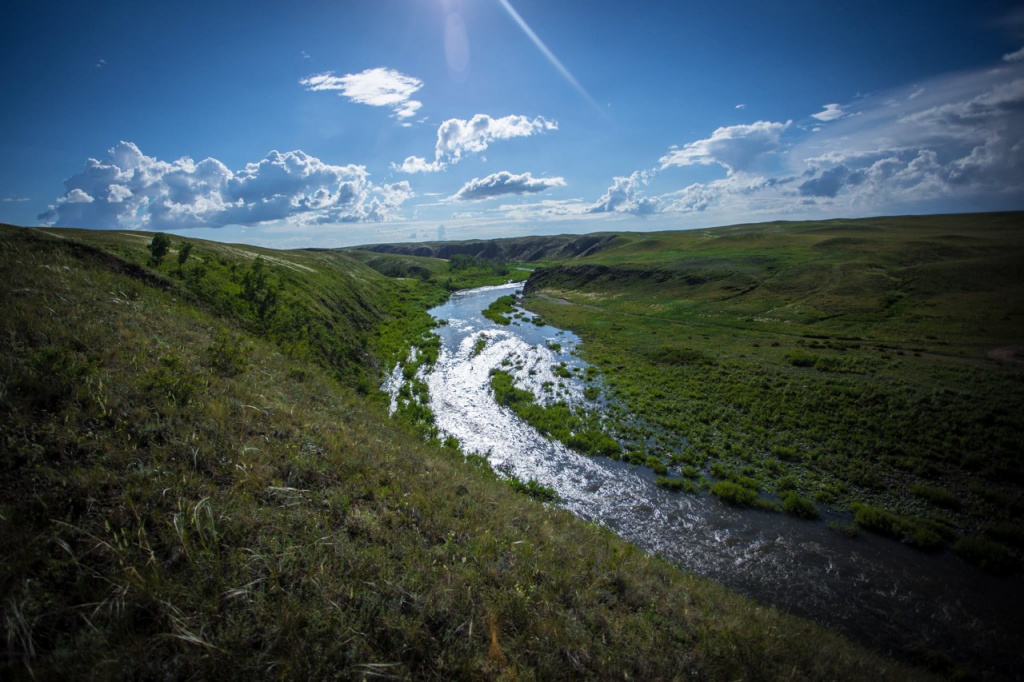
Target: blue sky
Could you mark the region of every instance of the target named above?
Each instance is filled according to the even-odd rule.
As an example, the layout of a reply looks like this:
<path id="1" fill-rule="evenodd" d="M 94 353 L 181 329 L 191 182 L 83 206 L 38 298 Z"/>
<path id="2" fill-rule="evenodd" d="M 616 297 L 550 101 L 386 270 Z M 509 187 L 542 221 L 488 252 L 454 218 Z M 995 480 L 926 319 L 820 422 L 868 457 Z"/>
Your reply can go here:
<path id="1" fill-rule="evenodd" d="M 824 2 L 817 0 L 622 3 L 603 0 L 315 0 L 304 2 L 42 2 L 9 4 L 0 13 L 4 104 L 0 111 L 0 221 L 18 224 L 159 230 L 213 239 L 281 247 L 334 246 L 437 238 L 440 225 L 448 239 L 621 230 L 679 229 L 747 222 L 914 213 L 1024 209 L 1024 4 L 963 0 Z"/>

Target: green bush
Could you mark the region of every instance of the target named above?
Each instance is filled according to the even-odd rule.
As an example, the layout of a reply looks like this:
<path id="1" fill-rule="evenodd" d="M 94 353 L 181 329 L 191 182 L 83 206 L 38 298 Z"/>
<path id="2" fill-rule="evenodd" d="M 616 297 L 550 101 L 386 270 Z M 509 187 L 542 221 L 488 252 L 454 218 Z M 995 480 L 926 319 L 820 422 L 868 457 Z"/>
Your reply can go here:
<path id="1" fill-rule="evenodd" d="M 944 488 L 926 485 L 921 483 L 911 486 L 910 490 L 911 494 L 921 498 L 936 506 L 958 511 L 962 505 L 959 499 L 954 495 Z"/>
<path id="2" fill-rule="evenodd" d="M 1013 569 L 1013 560 L 1008 550 L 1001 544 L 982 538 L 964 536 L 959 539 L 952 548 L 957 556 L 982 569 L 994 573 L 1007 573 Z"/>
<path id="3" fill-rule="evenodd" d="M 658 476 L 656 480 L 657 485 L 666 489 L 676 491 L 683 491 L 689 493 L 696 493 L 700 490 L 691 480 L 685 479 L 673 479 L 662 476 Z"/>
<path id="4" fill-rule="evenodd" d="M 485 334 L 480 334 L 474 343 L 474 346 L 472 350 L 471 356 L 474 357 L 478 356 L 484 349 L 488 342 L 488 338 Z"/>
<path id="5" fill-rule="evenodd" d="M 727 504 L 734 506 L 757 506 L 759 498 L 756 491 L 733 482 L 727 481 L 720 481 L 712 485 L 711 489 L 711 493 Z"/>
<path id="6" fill-rule="evenodd" d="M 178 252 L 178 262 L 179 266 L 183 266 L 189 258 L 193 247 L 192 242 L 182 242 Z"/>
<path id="7" fill-rule="evenodd" d="M 855 509 L 854 521 L 858 527 L 882 535 L 892 537 L 896 536 L 895 528 L 898 518 L 894 515 L 884 510 L 866 505 L 857 505 Z"/>
<path id="8" fill-rule="evenodd" d="M 180 356 L 174 353 L 169 353 L 160 358 L 158 365 L 144 375 L 143 385 L 145 389 L 179 406 L 187 405 L 202 387 L 202 383 L 199 377 L 188 370 Z"/>
<path id="9" fill-rule="evenodd" d="M 801 497 L 796 493 L 791 491 L 782 495 L 782 505 L 783 509 L 786 513 L 799 518 L 814 520 L 820 518 L 820 513 L 816 505 L 811 500 Z"/>
<path id="10" fill-rule="evenodd" d="M 650 468 L 659 476 L 664 476 L 667 472 L 667 467 L 660 458 L 653 456 L 648 456 L 645 463 Z"/>
<path id="11" fill-rule="evenodd" d="M 509 325 L 511 321 L 508 316 L 513 313 L 516 300 L 516 295 L 507 295 L 498 298 L 494 301 L 482 312 L 483 316 L 499 325 Z"/>
<path id="12" fill-rule="evenodd" d="M 778 491 L 782 492 L 795 490 L 798 488 L 799 482 L 795 476 L 791 475 L 788 475 L 778 479 L 776 486 Z"/>
<path id="13" fill-rule="evenodd" d="M 854 521 L 861 528 L 885 536 L 900 540 L 920 549 L 930 550 L 939 548 L 948 539 L 952 537 L 949 529 L 934 521 L 920 517 L 909 516 L 904 517 L 867 505 L 856 505 Z"/>
<path id="14" fill-rule="evenodd" d="M 514 476 L 507 480 L 509 484 L 515 491 L 542 502 L 556 502 L 560 499 L 557 493 L 553 488 L 545 486 L 532 479 L 525 482 Z"/>
<path id="15" fill-rule="evenodd" d="M 601 455 L 616 458 L 621 454 L 621 446 L 612 438 L 599 430 L 588 429 L 569 437 L 565 442 L 567 446 L 588 455 Z"/>
<path id="16" fill-rule="evenodd" d="M 168 252 L 171 244 L 169 237 L 163 233 L 156 233 L 147 247 L 151 254 L 151 263 L 154 265 L 159 265 Z"/>
<path id="17" fill-rule="evenodd" d="M 858 535 L 858 527 L 856 523 L 845 523 L 838 521 L 830 521 L 826 523 L 828 529 L 846 536 L 846 537 L 853 538 Z"/>
<path id="18" fill-rule="evenodd" d="M 987 526 L 983 531 L 984 535 L 994 540 L 1020 549 L 1024 549 L 1024 529 L 1021 525 L 1005 522 Z"/>
<path id="19" fill-rule="evenodd" d="M 245 373 L 251 367 L 251 355 L 254 347 L 250 344 L 238 341 L 225 331 L 221 330 L 215 337 L 212 343 L 206 349 L 206 359 L 210 366 L 220 375 L 224 377 L 236 376 Z"/>

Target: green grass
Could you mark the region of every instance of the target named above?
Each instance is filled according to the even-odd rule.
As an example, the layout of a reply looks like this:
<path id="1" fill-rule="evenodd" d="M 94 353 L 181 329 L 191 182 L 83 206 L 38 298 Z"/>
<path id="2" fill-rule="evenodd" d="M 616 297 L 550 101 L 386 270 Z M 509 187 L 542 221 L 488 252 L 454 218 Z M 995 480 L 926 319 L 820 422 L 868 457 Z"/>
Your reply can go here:
<path id="1" fill-rule="evenodd" d="M 490 383 L 496 402 L 508 408 L 543 435 L 548 436 L 583 454 L 597 456 L 619 457 L 621 449 L 617 441 L 602 430 L 597 415 L 573 408 L 564 402 L 549 404 L 539 404 L 532 393 L 514 386 L 514 377 L 504 370 L 492 369 L 490 373 Z"/>
<path id="2" fill-rule="evenodd" d="M 523 281 L 529 276 L 529 270 L 501 261 L 489 260 L 485 258 L 469 258 L 458 256 L 449 259 L 396 253 L 382 253 L 357 249 L 343 249 L 339 251 L 363 263 L 376 271 L 389 277 L 406 278 L 417 278 L 443 287 L 449 291 L 502 284 L 512 281 Z"/>
<path id="3" fill-rule="evenodd" d="M 482 311 L 483 316 L 497 324 L 507 326 L 512 322 L 510 318 L 514 311 L 517 297 L 514 295 L 506 295 L 495 299 L 486 309 Z"/>
<path id="4" fill-rule="evenodd" d="M 1019 446 L 1024 433 L 1024 363 L 992 359 L 996 351 L 1024 344 L 1024 309 L 1020 304 L 1024 283 L 1024 214 L 1010 213 L 761 224 L 679 232 L 623 234 L 600 251 L 535 271 L 526 285 L 525 305 L 554 325 L 579 333 L 583 358 L 602 369 L 618 432 L 631 436 L 627 449 L 649 449 L 701 468 L 717 462 L 754 480 L 761 490 L 789 490 L 845 511 L 864 503 L 903 518 L 916 531 L 903 535 L 922 548 L 977 534 L 989 523 L 1019 525 L 1024 517 L 1024 456 Z"/>
<path id="5" fill-rule="evenodd" d="M 760 606 L 646 555 L 602 529 L 516 492 L 457 450 L 387 419 L 382 401 L 360 392 L 360 379 L 399 356 L 422 331 L 419 314 L 428 297 L 406 282 L 385 280 L 359 263 L 333 253 L 275 252 L 189 240 L 194 246 L 184 265 L 209 264 L 196 287 L 163 270 L 176 267 L 177 238 L 156 271 L 145 267 L 147 234 L 0 229 L 0 592 L 6 648 L 0 671 L 4 679 L 239 679 L 244 678 L 643 679 L 696 678 L 908 679 L 925 675 L 874 655 L 806 621 Z M 242 279 L 258 254 L 264 258 L 279 289 L 278 301 L 290 301 L 335 333 L 330 339 L 285 325 L 291 310 L 261 321 L 241 297 Z"/>

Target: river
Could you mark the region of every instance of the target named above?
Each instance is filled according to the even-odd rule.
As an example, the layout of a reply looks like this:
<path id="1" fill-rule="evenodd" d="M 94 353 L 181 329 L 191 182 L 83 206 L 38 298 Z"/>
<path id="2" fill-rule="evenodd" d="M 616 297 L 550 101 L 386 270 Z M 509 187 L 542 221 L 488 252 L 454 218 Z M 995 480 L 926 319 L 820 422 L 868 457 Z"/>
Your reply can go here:
<path id="1" fill-rule="evenodd" d="M 520 283 L 459 292 L 429 313 L 447 323 L 436 330 L 443 342 L 436 365 L 422 377 L 429 389 L 430 406 L 442 436 L 455 436 L 465 452 L 485 455 L 495 469 L 554 488 L 561 498 L 560 505 L 583 519 L 599 522 L 646 551 L 661 555 L 681 568 L 715 580 L 747 596 L 819 622 L 883 651 L 903 656 L 921 647 L 946 653 L 952 660 L 993 677 L 1015 677 L 1022 666 L 1021 608 L 1024 592 L 1019 577 L 996 578 L 969 566 L 948 552 L 924 553 L 894 541 L 865 534 L 850 538 L 826 528 L 826 521 L 847 518 L 823 509 L 822 521 L 799 520 L 782 514 L 728 507 L 710 496 L 668 491 L 656 485 L 652 470 L 601 457 L 586 457 L 545 438 L 494 401 L 489 385 L 489 371 L 497 366 L 515 374 L 517 385 L 539 396 L 560 392 L 567 400 L 584 401 L 582 379 L 555 376 L 553 367 L 564 362 L 568 368 L 586 368 L 573 351 L 581 341 L 574 334 L 522 318 L 505 327 L 485 319 L 481 313 L 496 297 L 522 291 Z M 394 394 L 402 378 L 398 367 L 385 388 Z M 482 335 L 488 340 L 482 350 L 477 349 Z"/>

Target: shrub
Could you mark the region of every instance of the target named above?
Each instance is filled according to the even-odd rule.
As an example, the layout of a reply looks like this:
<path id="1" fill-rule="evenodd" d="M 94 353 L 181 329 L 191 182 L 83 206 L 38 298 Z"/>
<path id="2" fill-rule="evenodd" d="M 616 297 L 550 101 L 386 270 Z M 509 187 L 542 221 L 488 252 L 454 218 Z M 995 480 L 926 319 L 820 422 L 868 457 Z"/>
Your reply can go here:
<path id="1" fill-rule="evenodd" d="M 239 342 L 225 331 L 221 330 L 206 350 L 206 359 L 210 366 L 220 375 L 226 377 L 235 376 L 245 373 L 251 365 L 251 355 L 253 348 L 251 344 Z"/>
<path id="2" fill-rule="evenodd" d="M 146 389 L 156 394 L 161 395 L 172 403 L 179 405 L 184 405 L 188 404 L 201 387 L 200 379 L 195 375 L 187 371 L 181 359 L 177 354 L 169 353 L 161 358 L 157 367 L 146 373 L 143 384 Z"/>
<path id="3" fill-rule="evenodd" d="M 984 570 L 995 573 L 1006 573 L 1013 569 L 1013 561 L 1007 549 L 1001 544 L 982 538 L 963 536 L 954 544 L 953 551 L 957 556 L 974 565 Z"/>
<path id="4" fill-rule="evenodd" d="M 671 479 L 660 475 L 656 480 L 657 485 L 666 489 L 676 491 L 683 491 L 689 493 L 696 493 L 700 490 L 693 482 L 687 479 Z"/>
<path id="5" fill-rule="evenodd" d="M 788 475 L 781 478 L 777 482 L 777 490 L 781 492 L 796 490 L 799 484 L 798 479 L 792 475 Z"/>
<path id="6" fill-rule="evenodd" d="M 798 367 L 814 367 L 816 360 L 816 356 L 813 354 L 798 350 L 788 353 L 786 356 L 791 365 Z"/>
<path id="7" fill-rule="evenodd" d="M 921 498 L 936 506 L 942 507 L 953 510 L 958 510 L 962 506 L 960 500 L 954 495 L 944 488 L 919 484 L 912 485 L 910 489 L 911 494 Z"/>
<path id="8" fill-rule="evenodd" d="M 894 526 L 897 520 L 896 516 L 884 510 L 866 505 L 856 505 L 854 521 L 858 527 L 886 536 L 893 537 L 896 535 Z"/>
<path id="9" fill-rule="evenodd" d="M 654 471 L 658 476 L 664 476 L 667 472 L 667 467 L 660 458 L 653 456 L 648 456 L 646 459 L 646 465 Z"/>
<path id="10" fill-rule="evenodd" d="M 158 266 L 162 261 L 164 257 L 168 252 L 171 244 L 169 237 L 163 233 L 156 233 L 147 247 L 151 254 L 151 263 Z"/>
<path id="11" fill-rule="evenodd" d="M 567 446 L 588 455 L 601 455 L 616 458 L 621 454 L 621 446 L 612 438 L 599 430 L 589 429 L 568 437 L 566 442 Z"/>
<path id="12" fill-rule="evenodd" d="M 858 528 L 856 523 L 843 523 L 839 521 L 830 521 L 826 524 L 828 529 L 846 536 L 846 537 L 853 538 L 858 535 Z"/>
<path id="13" fill-rule="evenodd" d="M 938 549 L 951 535 L 949 529 L 931 520 L 912 516 L 904 517 L 867 505 L 857 505 L 854 520 L 859 527 L 885 536 L 901 540 L 920 549 Z"/>
<path id="14" fill-rule="evenodd" d="M 695 467 L 691 466 L 684 466 L 681 471 L 681 475 L 686 478 L 693 479 L 699 477 L 699 471 Z"/>
<path id="15" fill-rule="evenodd" d="M 784 511 L 788 514 L 800 518 L 812 520 L 820 518 L 820 513 L 817 507 L 811 500 L 802 497 L 793 491 L 785 493 L 782 497 L 782 506 Z"/>
<path id="16" fill-rule="evenodd" d="M 991 525 L 985 528 L 983 532 L 985 535 L 993 540 L 1018 548 L 1024 548 L 1024 527 L 1011 523 L 1004 522 Z"/>
<path id="17" fill-rule="evenodd" d="M 758 493 L 754 490 L 745 487 L 730 481 L 720 481 L 711 486 L 711 493 L 727 504 L 734 506 L 756 506 L 758 501 Z"/>
<path id="18" fill-rule="evenodd" d="M 53 410 L 74 396 L 77 387 L 87 376 L 96 370 L 91 363 L 79 361 L 76 355 L 65 348 L 48 346 L 31 352 L 27 372 L 14 378 L 11 383 L 16 392 L 26 397 L 30 405 L 38 409 Z M 3 390 L 3 383 L 0 379 L 0 396 Z"/>
<path id="19" fill-rule="evenodd" d="M 524 494 L 534 499 L 544 502 L 556 502 L 560 499 L 557 493 L 553 488 L 545 486 L 532 479 L 528 481 L 524 482 L 517 477 L 513 476 L 508 481 L 509 485 L 517 492 Z"/>
<path id="20" fill-rule="evenodd" d="M 484 317 L 500 325 L 509 325 L 511 321 L 507 316 L 513 313 L 516 299 L 516 295 L 507 295 L 498 298 L 489 305 L 482 313 Z"/>
<path id="21" fill-rule="evenodd" d="M 800 456 L 796 448 L 790 446 L 780 445 L 772 448 L 772 455 L 778 459 L 789 461 L 799 461 Z"/>
<path id="22" fill-rule="evenodd" d="M 474 344 L 471 355 L 472 357 L 476 357 L 483 351 L 486 346 L 488 342 L 488 338 L 485 334 L 480 334 L 477 338 Z"/>
<path id="23" fill-rule="evenodd" d="M 191 253 L 193 247 L 192 242 L 183 242 L 179 248 L 178 257 L 178 262 L 179 266 L 183 266 L 188 259 Z"/>

